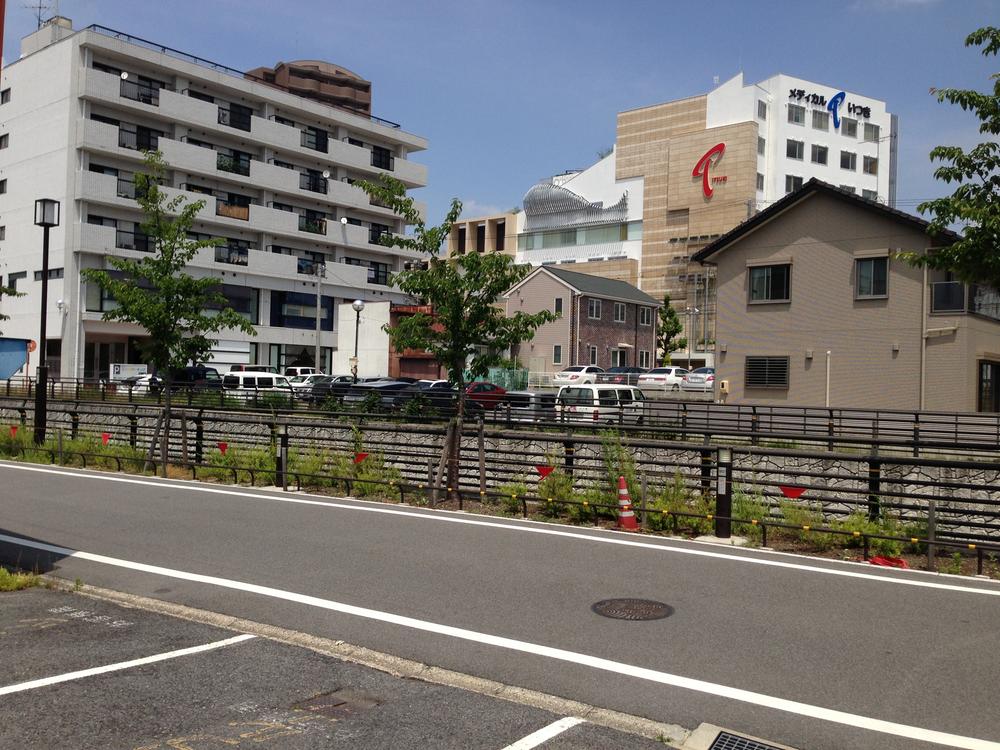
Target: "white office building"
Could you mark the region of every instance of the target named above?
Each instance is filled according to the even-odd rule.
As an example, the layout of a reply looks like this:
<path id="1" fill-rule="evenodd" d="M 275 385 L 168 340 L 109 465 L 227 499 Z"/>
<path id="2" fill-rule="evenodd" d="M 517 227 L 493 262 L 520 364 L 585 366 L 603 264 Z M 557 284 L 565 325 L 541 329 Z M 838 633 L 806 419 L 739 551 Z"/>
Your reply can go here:
<path id="1" fill-rule="evenodd" d="M 134 197 L 134 173 L 142 168 L 143 149 L 161 151 L 168 165 L 167 194 L 206 202 L 194 230 L 198 237 L 223 238 L 223 246 L 201 251 L 189 270 L 192 275 L 217 277 L 230 304 L 256 325 L 257 335 L 224 334 L 211 359 L 223 371 L 233 364 L 312 365 L 317 339 L 322 350 L 320 366 L 329 369 L 342 325 L 354 328 L 355 319 L 337 320 L 342 304 L 358 298 L 371 302 L 407 300 L 389 285 L 389 275 L 413 254 L 379 244 L 380 234 L 406 230 L 393 212 L 374 203 L 351 182 L 388 172 L 412 189 L 426 184 L 426 168 L 408 158 L 426 147 L 426 140 L 363 111 L 369 102 L 349 101 L 351 91 L 370 94 L 370 83 L 334 65 L 310 61 L 280 65 L 278 81 L 239 71 L 98 26 L 74 32 L 69 20 L 57 17 L 23 40 L 21 58 L 4 68 L 0 85 L 0 280 L 25 296 L 2 298 L 0 310 L 11 318 L 0 326 L 5 336 L 36 339 L 39 331 L 42 231 L 32 223 L 35 199 L 52 198 L 62 203 L 62 218 L 50 237 L 47 359 L 54 377 L 106 377 L 111 363 L 141 362 L 137 345 L 146 333 L 135 326 L 102 320 L 102 313 L 115 303 L 94 285 L 80 282 L 80 268 L 107 267 L 108 256 L 141 257 L 152 248 L 139 227 L 142 217 Z"/>

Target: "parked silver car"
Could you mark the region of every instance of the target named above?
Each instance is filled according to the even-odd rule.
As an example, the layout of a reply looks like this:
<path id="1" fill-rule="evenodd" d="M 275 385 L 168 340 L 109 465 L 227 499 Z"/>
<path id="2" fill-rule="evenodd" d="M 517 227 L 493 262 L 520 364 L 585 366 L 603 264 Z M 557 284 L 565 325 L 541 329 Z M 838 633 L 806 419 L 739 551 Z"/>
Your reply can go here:
<path id="1" fill-rule="evenodd" d="M 671 391 L 679 391 L 684 377 L 689 371 L 683 368 L 671 366 L 665 366 L 652 369 L 638 377 L 637 385 L 643 389 Z"/>
<path id="2" fill-rule="evenodd" d="M 694 370 L 685 375 L 681 384 L 682 391 L 703 392 L 710 392 L 714 390 L 715 382 L 715 367 L 702 367 Z"/>

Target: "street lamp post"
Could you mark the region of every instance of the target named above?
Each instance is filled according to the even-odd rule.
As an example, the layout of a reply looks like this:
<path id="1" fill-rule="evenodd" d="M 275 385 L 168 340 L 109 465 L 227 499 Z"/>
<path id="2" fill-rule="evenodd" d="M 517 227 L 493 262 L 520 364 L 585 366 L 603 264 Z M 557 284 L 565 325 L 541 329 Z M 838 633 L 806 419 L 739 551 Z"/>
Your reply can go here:
<path id="1" fill-rule="evenodd" d="M 326 274 L 326 264 L 322 262 L 318 262 L 314 261 L 314 271 L 317 278 L 316 295 L 316 326 L 315 355 L 314 364 L 317 371 L 322 370 L 321 364 L 321 321 L 323 316 L 322 299 L 322 280 Z"/>
<path id="2" fill-rule="evenodd" d="M 354 383 L 358 382 L 358 345 L 360 318 L 360 314 L 366 305 L 363 300 L 357 299 L 352 303 L 352 307 L 356 313 L 355 337 L 354 348 L 354 355 L 351 362 L 351 370 Z"/>
<path id="3" fill-rule="evenodd" d="M 691 345 L 693 336 L 695 332 L 693 329 L 693 321 L 696 321 L 696 317 L 699 312 L 698 307 L 686 307 L 687 319 L 687 327 L 688 331 L 687 336 L 687 365 L 688 369 L 692 369 L 691 364 L 692 349 Z"/>
<path id="4" fill-rule="evenodd" d="M 35 201 L 35 224 L 43 228 L 42 286 L 41 291 L 41 312 L 39 342 L 40 351 L 35 398 L 34 427 L 34 443 L 41 445 L 45 439 L 47 412 L 47 382 L 48 370 L 46 362 L 47 348 L 46 332 L 47 316 L 49 231 L 51 227 L 59 225 L 60 202 L 50 199 L 40 199 Z"/>

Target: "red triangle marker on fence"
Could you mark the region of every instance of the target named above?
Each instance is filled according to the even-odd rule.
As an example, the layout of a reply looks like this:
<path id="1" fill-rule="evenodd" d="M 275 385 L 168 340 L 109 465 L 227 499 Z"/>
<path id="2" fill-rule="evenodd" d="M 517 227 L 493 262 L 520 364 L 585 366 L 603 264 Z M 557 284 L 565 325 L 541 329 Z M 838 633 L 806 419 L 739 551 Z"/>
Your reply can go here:
<path id="1" fill-rule="evenodd" d="M 536 470 L 542 479 L 546 478 L 555 468 L 551 466 L 536 465 Z"/>
<path id="2" fill-rule="evenodd" d="M 362 452 L 356 452 L 354 459 L 354 463 L 359 464 L 363 462 L 370 454 Z"/>
<path id="3" fill-rule="evenodd" d="M 779 488 L 786 497 L 790 499 L 797 499 L 805 492 L 806 488 L 804 487 L 784 485 L 780 485 Z"/>
<path id="4" fill-rule="evenodd" d="M 103 432 L 101 435 L 102 444 L 106 446 L 109 442 L 111 435 L 107 432 Z"/>
<path id="5" fill-rule="evenodd" d="M 15 438 L 18 430 L 18 426 L 14 425 L 10 425 L 10 436 L 12 439 Z"/>
<path id="6" fill-rule="evenodd" d="M 219 450 L 222 455 L 225 455 L 228 449 L 228 442 L 218 442 L 217 445 Z"/>

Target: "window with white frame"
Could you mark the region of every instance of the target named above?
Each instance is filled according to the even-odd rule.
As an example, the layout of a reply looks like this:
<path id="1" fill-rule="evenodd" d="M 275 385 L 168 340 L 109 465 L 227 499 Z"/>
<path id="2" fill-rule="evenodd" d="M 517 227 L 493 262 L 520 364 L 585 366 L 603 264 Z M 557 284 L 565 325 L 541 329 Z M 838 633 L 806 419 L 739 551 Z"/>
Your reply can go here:
<path id="1" fill-rule="evenodd" d="M 863 140 L 870 142 L 875 142 L 879 140 L 880 130 L 879 126 L 871 123 L 864 123 L 863 130 Z"/>
<path id="2" fill-rule="evenodd" d="M 757 117 L 762 120 L 767 120 L 767 106 L 766 102 L 762 100 L 758 100 L 757 113 Z"/>
<path id="3" fill-rule="evenodd" d="M 805 119 L 805 108 L 799 105 L 789 104 L 788 107 L 788 122 L 793 124 L 804 125 Z"/>
<path id="4" fill-rule="evenodd" d="M 589 346 L 588 349 L 588 360 L 590 365 L 597 365 L 598 355 L 598 348 L 595 346 Z"/>
<path id="5" fill-rule="evenodd" d="M 554 307 L 553 311 L 556 317 L 561 317 L 563 313 L 563 300 L 560 296 L 554 299 Z"/>
<path id="6" fill-rule="evenodd" d="M 828 162 L 828 147 L 815 144 L 811 145 L 811 159 L 812 163 L 826 165 Z"/>
<path id="7" fill-rule="evenodd" d="M 626 322 L 626 306 L 624 303 L 616 302 L 614 304 L 614 322 L 618 323 L 622 323 Z"/>
<path id="8" fill-rule="evenodd" d="M 841 123 L 841 131 L 844 136 L 856 138 L 858 130 L 858 120 L 851 118 L 842 118 Z"/>
<path id="9" fill-rule="evenodd" d="M 645 369 L 650 369 L 650 351 L 640 350 L 638 354 L 638 367 Z"/>
<path id="10" fill-rule="evenodd" d="M 856 171 L 856 167 L 857 153 L 846 151 L 840 151 L 840 165 L 842 169 Z"/>
<path id="11" fill-rule="evenodd" d="M 623 348 L 615 348 L 610 351 L 611 357 L 611 367 L 624 367 L 628 366 L 628 350 Z"/>
<path id="12" fill-rule="evenodd" d="M 876 257 L 872 258 L 858 258 L 855 263 L 856 277 L 856 298 L 883 298 L 887 296 L 888 271 L 888 257 Z"/>
<path id="13" fill-rule="evenodd" d="M 818 130 L 829 131 L 829 122 L 830 118 L 828 112 L 819 110 L 813 110 L 812 115 L 812 127 Z"/>
<path id="14" fill-rule="evenodd" d="M 553 345 L 552 364 L 562 364 L 562 345 Z"/>
<path id="15" fill-rule="evenodd" d="M 788 193 L 795 191 L 802 187 L 803 183 L 803 177 L 794 175 L 786 175 L 785 186 L 785 192 Z"/>
<path id="16" fill-rule="evenodd" d="M 870 175 L 877 175 L 878 171 L 878 157 L 864 156 L 863 161 L 863 173 Z"/>
<path id="17" fill-rule="evenodd" d="M 646 307 L 640 307 L 638 315 L 639 319 L 639 325 L 644 326 L 652 326 L 652 308 Z"/>
<path id="18" fill-rule="evenodd" d="M 804 155 L 804 142 L 802 141 L 791 139 L 786 140 L 786 156 L 791 159 L 803 160 Z"/>
<path id="19" fill-rule="evenodd" d="M 591 319 L 597 320 L 601 319 L 602 313 L 602 307 L 601 300 L 592 298 L 588 300 L 588 318 Z"/>

